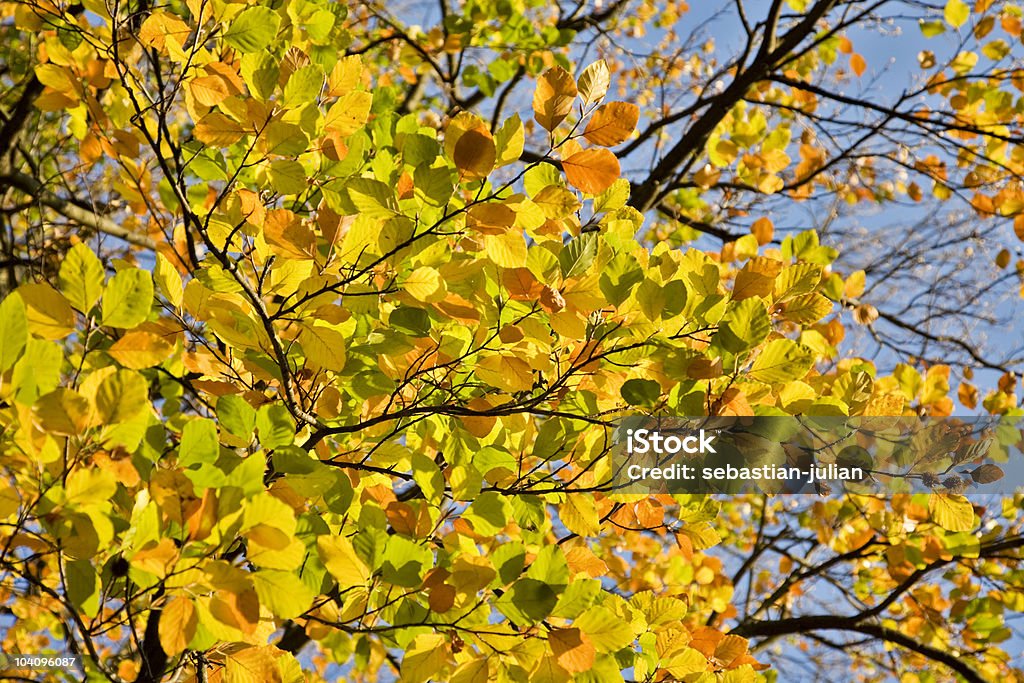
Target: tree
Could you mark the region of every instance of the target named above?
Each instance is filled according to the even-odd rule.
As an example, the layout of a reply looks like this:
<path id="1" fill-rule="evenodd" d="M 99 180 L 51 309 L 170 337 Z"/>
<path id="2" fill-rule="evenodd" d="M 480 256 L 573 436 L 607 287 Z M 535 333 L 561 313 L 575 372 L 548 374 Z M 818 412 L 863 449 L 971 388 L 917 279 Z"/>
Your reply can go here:
<path id="1" fill-rule="evenodd" d="M 792 666 L 827 667 L 840 655 L 863 678 L 1015 680 L 1010 612 L 1021 610 L 1021 496 L 971 505 L 959 480 L 934 481 L 935 494 L 816 497 L 620 494 L 611 483 L 616 424 L 626 415 L 950 415 L 950 366 L 840 357 L 846 308 L 904 356 L 919 355 L 887 337 L 883 323 L 991 369 L 1012 370 L 987 349 L 930 326 L 973 315 L 947 306 L 917 320 L 913 301 L 870 302 L 867 277 L 903 278 L 909 263 L 951 246 L 927 239 L 848 271 L 829 242 L 840 208 L 813 229 L 775 233 L 797 204 L 828 196 L 851 204 L 965 196 L 980 215 L 1011 218 L 1018 212 L 1017 71 L 1007 69 L 1020 31 L 1019 11 L 1003 4 L 772 1 L 759 21 L 739 0 L 731 6 L 746 39 L 740 53 L 722 62 L 698 36 L 680 37 L 687 6 L 617 1 L 596 8 L 531 2 L 439 4 L 418 28 L 391 4 L 297 2 L 248 5 L 213 2 L 66 5 L 32 1 L 1 4 L 5 90 L 0 131 L 4 288 L 0 313 L 1 537 L 5 651 L 78 653 L 94 680 L 390 680 L 756 680 Z M 922 16 L 922 31 L 964 35 L 953 56 L 921 55 L 927 84 L 889 104 L 843 94 L 868 67 L 849 35 L 899 11 Z M 990 414 L 1018 416 L 1014 376 L 1007 371 L 982 404 Z M 722 241 L 713 251 L 685 245 L 700 235 Z M 978 57 L 965 45 L 1000 30 Z M 978 389 L 961 383 L 960 404 L 978 403 Z M 650 31 L 658 47 L 641 54 L 635 40 Z M 837 233 L 855 251 L 868 237 Z M 815 605 L 814 593 L 850 607 Z"/>

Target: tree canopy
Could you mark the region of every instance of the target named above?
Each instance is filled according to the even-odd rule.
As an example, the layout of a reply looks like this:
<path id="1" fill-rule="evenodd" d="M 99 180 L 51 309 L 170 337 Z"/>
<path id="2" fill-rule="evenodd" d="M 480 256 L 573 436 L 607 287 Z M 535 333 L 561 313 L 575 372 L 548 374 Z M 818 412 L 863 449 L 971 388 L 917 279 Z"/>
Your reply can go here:
<path id="1" fill-rule="evenodd" d="M 985 340 L 1020 293 L 1024 264 L 1011 253 L 1024 237 L 1022 16 L 1013 3 L 903 0 L 734 0 L 714 9 L 644 0 L 569 3 L 516 0 L 421 3 L 190 0 L 165 3 L 0 1 L 0 602 L 3 652 L 77 654 L 90 681 L 678 681 L 742 683 L 833 671 L 847 680 L 1020 680 L 1022 639 L 1012 613 L 1023 611 L 1021 494 L 967 498 L 965 479 L 929 480 L 933 492 L 810 496 L 623 494 L 611 484 L 617 424 L 629 415 L 944 417 L 963 410 L 1018 418 L 1019 326 Z M 920 44 L 915 63 L 877 64 L 863 45 L 908 38 Z"/>

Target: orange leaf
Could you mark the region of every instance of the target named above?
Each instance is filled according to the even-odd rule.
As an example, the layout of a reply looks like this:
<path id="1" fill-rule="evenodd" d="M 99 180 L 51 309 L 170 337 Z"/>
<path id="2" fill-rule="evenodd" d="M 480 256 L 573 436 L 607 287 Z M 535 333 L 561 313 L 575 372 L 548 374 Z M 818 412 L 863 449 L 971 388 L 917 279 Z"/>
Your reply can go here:
<path id="1" fill-rule="evenodd" d="M 502 283 L 506 289 L 510 298 L 520 300 L 535 300 L 541 297 L 544 287 L 527 267 L 506 269 L 502 274 Z"/>
<path id="2" fill-rule="evenodd" d="M 257 595 L 254 589 L 249 587 L 238 593 L 227 590 L 218 590 L 210 599 L 209 608 L 211 616 L 220 622 L 249 634 L 254 633 L 259 621 L 259 604 Z"/>
<path id="3" fill-rule="evenodd" d="M 560 666 L 570 673 L 579 673 L 590 670 L 593 666 L 596 654 L 595 648 L 586 635 L 578 628 L 552 630 L 549 636 L 549 641 L 552 651 L 555 655 Z"/>
<path id="4" fill-rule="evenodd" d="M 619 162 L 613 153 L 605 149 L 588 149 L 572 155 L 563 161 L 563 166 L 568 183 L 586 193 L 595 195 L 601 193 L 613 184 L 620 174 Z"/>
<path id="5" fill-rule="evenodd" d="M 766 217 L 762 217 L 754 222 L 751 228 L 751 233 L 756 237 L 759 246 L 763 246 L 771 242 L 774 232 L 774 227 L 772 221 Z"/>
<path id="6" fill-rule="evenodd" d="M 544 128 L 550 132 L 560 124 L 570 112 L 578 91 L 576 82 L 566 70 L 556 66 L 543 74 L 538 80 L 533 99 L 534 119 Z"/>
<path id="7" fill-rule="evenodd" d="M 856 53 L 852 55 L 851 54 L 850 63 L 851 68 L 858 77 L 862 76 L 866 69 L 867 65 L 865 59 L 860 54 Z"/>
<path id="8" fill-rule="evenodd" d="M 584 133 L 584 137 L 592 143 L 606 147 L 611 147 L 619 144 L 627 139 L 633 132 L 638 122 L 639 110 L 635 104 L 624 102 L 613 102 L 601 106 L 592 117 Z"/>
<path id="9" fill-rule="evenodd" d="M 460 136 L 455 146 L 453 157 L 456 165 L 464 179 L 474 179 L 486 177 L 493 170 L 496 159 L 496 147 L 492 136 L 485 129 L 477 128 L 466 132 Z"/>

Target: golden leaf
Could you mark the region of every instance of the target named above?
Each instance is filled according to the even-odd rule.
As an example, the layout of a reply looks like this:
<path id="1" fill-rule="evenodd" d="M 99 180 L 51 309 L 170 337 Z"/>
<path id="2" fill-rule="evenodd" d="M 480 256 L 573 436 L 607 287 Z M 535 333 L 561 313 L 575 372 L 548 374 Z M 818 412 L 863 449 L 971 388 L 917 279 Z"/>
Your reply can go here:
<path id="1" fill-rule="evenodd" d="M 570 113 L 578 91 L 576 83 L 570 74 L 562 68 L 556 66 L 543 74 L 538 80 L 533 99 L 534 118 L 545 130 L 553 131 Z"/>
<path id="2" fill-rule="evenodd" d="M 583 136 L 592 143 L 606 147 L 611 147 L 619 144 L 629 138 L 637 125 L 639 114 L 639 109 L 635 104 L 624 102 L 611 102 L 600 107 L 590 120 Z"/>

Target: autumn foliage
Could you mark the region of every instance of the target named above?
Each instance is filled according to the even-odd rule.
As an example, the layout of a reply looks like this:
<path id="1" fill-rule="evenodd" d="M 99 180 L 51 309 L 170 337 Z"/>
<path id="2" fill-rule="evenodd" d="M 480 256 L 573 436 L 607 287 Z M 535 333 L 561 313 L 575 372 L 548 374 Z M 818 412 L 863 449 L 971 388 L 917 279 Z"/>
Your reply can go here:
<path id="1" fill-rule="evenodd" d="M 950 415 L 956 406 L 1017 415 L 1016 375 L 998 372 L 982 399 L 969 373 L 897 346 L 892 363 L 847 346 L 847 330 L 901 321 L 867 286 L 875 272 L 837 262 L 842 246 L 814 226 L 778 229 L 793 217 L 762 202 L 807 203 L 824 192 L 852 205 L 964 194 L 979 218 L 1012 220 L 1020 209 L 1019 75 L 976 74 L 978 59 L 1001 60 L 1021 36 L 1020 10 L 1001 3 L 951 1 L 921 19 L 924 31 L 1003 35 L 929 76 L 935 112 L 892 113 L 911 156 L 877 152 L 868 138 L 840 154 L 816 138 L 814 121 L 840 81 L 865 77 L 872 60 L 854 51 L 850 28 L 890 3 L 779 0 L 740 21 L 749 49 L 740 62 L 720 64 L 676 33 L 687 3 L 444 3 L 424 29 L 387 3 L 186 1 L 157 6 L 0 1 L 3 71 L 0 174 L 4 258 L 0 326 L 0 594 L 3 652 L 79 654 L 91 680 L 130 681 L 686 681 L 740 683 L 775 679 L 790 653 L 813 670 L 876 680 L 1018 680 L 1020 643 L 1009 614 L 1024 609 L 1019 496 L 973 502 L 947 480 L 931 494 L 806 497 L 625 495 L 609 485 L 616 424 L 624 415 Z M 658 86 L 692 77 L 725 82 L 689 107 L 653 98 Z M 647 35 L 663 58 L 635 69 L 624 55 Z M 584 37 L 597 26 L 608 41 L 584 59 Z M 887 164 L 911 169 L 918 177 L 890 183 Z"/>

